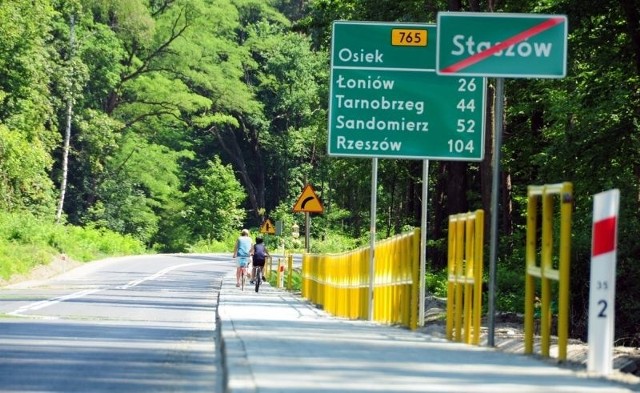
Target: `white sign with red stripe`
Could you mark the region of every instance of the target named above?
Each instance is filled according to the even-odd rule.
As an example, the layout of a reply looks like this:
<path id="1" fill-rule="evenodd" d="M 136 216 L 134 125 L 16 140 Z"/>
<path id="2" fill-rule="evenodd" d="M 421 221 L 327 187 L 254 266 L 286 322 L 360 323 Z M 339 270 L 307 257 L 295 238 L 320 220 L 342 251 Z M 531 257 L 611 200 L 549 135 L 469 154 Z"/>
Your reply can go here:
<path id="1" fill-rule="evenodd" d="M 615 293 L 616 269 L 617 229 L 620 193 L 617 188 L 594 195 L 592 238 L 591 274 L 590 283 L 589 310 L 588 341 L 589 346 L 587 370 L 603 375 L 611 374 L 613 367 L 613 357 Z"/>

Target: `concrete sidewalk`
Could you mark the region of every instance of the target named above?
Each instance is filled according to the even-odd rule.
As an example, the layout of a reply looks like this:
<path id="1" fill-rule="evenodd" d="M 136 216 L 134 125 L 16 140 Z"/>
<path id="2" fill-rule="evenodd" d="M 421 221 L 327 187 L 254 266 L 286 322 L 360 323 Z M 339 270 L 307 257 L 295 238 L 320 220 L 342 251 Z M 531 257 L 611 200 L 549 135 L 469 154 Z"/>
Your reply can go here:
<path id="1" fill-rule="evenodd" d="M 461 392 L 631 392 L 633 387 L 623 385 L 607 380 L 587 377 L 585 373 L 560 368 L 531 357 L 503 353 L 491 348 L 454 343 L 397 327 L 391 327 L 365 321 L 351 321 L 331 316 L 293 294 L 264 285 L 257 294 L 251 286 L 243 291 L 235 287 L 235 276 L 231 274 L 224 278 L 219 298 L 218 313 L 218 324 L 227 390 L 233 393 L 258 392 L 262 393 L 285 392 L 297 393 L 326 392 Z"/>

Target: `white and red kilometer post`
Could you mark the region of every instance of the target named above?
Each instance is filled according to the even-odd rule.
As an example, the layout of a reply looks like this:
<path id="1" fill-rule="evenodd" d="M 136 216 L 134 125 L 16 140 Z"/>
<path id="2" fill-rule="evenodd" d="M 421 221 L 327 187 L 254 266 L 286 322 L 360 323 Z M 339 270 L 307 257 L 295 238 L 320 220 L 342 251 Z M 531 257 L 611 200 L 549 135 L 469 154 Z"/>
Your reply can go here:
<path id="1" fill-rule="evenodd" d="M 588 341 L 588 360 L 587 367 L 588 371 L 603 375 L 611 374 L 613 367 L 613 344 L 614 340 L 616 263 L 617 245 L 617 229 L 620 193 L 617 188 L 594 195 L 591 269 L 589 306 Z"/>

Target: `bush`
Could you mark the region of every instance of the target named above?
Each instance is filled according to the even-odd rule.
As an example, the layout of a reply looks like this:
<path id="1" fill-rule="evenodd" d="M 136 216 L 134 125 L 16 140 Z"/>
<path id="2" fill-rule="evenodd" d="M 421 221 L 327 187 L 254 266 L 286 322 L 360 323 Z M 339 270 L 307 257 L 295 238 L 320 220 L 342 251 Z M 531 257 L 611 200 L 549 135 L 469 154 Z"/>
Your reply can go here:
<path id="1" fill-rule="evenodd" d="M 138 240 L 129 235 L 122 235 L 102 228 L 100 229 L 90 227 L 86 228 L 68 226 L 57 228 L 56 243 L 60 245 L 60 251 L 69 255 L 72 259 L 84 262 L 111 256 L 117 256 L 143 254 L 146 252 L 144 245 Z"/>
<path id="2" fill-rule="evenodd" d="M 447 268 L 439 271 L 433 272 L 426 272 L 425 278 L 426 282 L 426 288 L 429 293 L 437 297 L 447 297 L 448 283 L 448 277 Z"/>
<path id="3" fill-rule="evenodd" d="M 235 232 L 225 234 L 221 236 L 221 240 L 213 239 L 208 239 L 200 240 L 193 244 L 187 247 L 187 252 L 194 253 L 231 253 L 235 247 L 235 243 L 239 235 L 239 231 Z M 252 235 L 256 233 L 252 233 Z"/>
<path id="4" fill-rule="evenodd" d="M 111 256 L 135 255 L 145 253 L 146 249 L 142 243 L 128 235 L 124 236 L 109 230 L 56 224 L 47 220 L 40 219 L 27 212 L 17 213 L 0 212 L 0 277 L 8 279 L 15 274 L 23 274 L 27 273 L 36 266 L 48 264 L 55 256 L 63 253 L 73 260 L 85 262 Z"/>
<path id="5" fill-rule="evenodd" d="M 496 302 L 495 306 L 497 311 L 520 313 L 524 313 L 525 281 L 525 273 L 524 266 L 519 269 L 510 268 L 502 263 L 497 263 L 496 288 Z M 488 295 L 482 297 L 488 299 Z"/>
<path id="6" fill-rule="evenodd" d="M 356 249 L 361 246 L 359 240 L 337 232 L 327 232 L 325 236 L 321 239 L 310 239 L 310 252 L 315 253 L 339 253 Z M 304 244 L 304 239 L 301 240 Z"/>
<path id="7" fill-rule="evenodd" d="M 4 279 L 8 279 L 12 276 L 18 274 L 25 274 L 38 265 L 44 265 L 49 263 L 57 253 L 54 249 L 47 247 L 38 247 L 31 245 L 26 245 L 15 242 L 9 242 L 0 238 L 0 278 Z"/>
<path id="8" fill-rule="evenodd" d="M 292 273 L 292 285 L 291 292 L 300 292 L 302 285 L 302 277 L 300 272 L 294 269 Z M 269 283 L 273 288 L 277 287 L 277 282 L 278 276 L 277 271 L 273 270 L 267 279 Z M 284 280 L 284 289 L 287 289 L 288 275 L 285 275 Z"/>

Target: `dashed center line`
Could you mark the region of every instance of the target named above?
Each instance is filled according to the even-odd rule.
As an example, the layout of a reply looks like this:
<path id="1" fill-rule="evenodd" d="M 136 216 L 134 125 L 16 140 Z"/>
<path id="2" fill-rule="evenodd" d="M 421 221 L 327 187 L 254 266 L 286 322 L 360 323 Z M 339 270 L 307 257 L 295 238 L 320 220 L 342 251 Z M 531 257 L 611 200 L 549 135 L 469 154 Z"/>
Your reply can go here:
<path id="1" fill-rule="evenodd" d="M 49 299 L 29 304 L 21 307 L 14 311 L 7 313 L 7 315 L 22 317 L 38 317 L 33 315 L 25 315 L 24 313 L 31 311 L 35 311 L 66 301 L 80 298 L 102 291 L 108 290 L 110 288 L 102 288 L 98 289 L 92 289 L 75 292 L 70 294 Z M 212 263 L 210 262 L 196 262 L 194 263 L 190 263 L 167 267 L 158 272 L 143 278 L 131 281 L 124 285 L 114 287 L 114 289 L 123 290 L 129 289 L 148 281 L 157 279 L 174 270 L 184 267 Z M 58 319 L 55 317 L 46 317 L 50 319 Z"/>
<path id="2" fill-rule="evenodd" d="M 89 290 L 85 290 L 62 296 L 34 303 L 21 307 L 14 311 L 8 313 L 8 315 L 17 316 L 24 316 L 22 314 L 28 311 L 32 311 L 39 310 L 52 305 L 69 300 L 79 298 L 80 298 L 100 291 L 104 289 L 93 289 Z"/>

